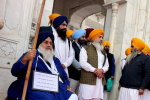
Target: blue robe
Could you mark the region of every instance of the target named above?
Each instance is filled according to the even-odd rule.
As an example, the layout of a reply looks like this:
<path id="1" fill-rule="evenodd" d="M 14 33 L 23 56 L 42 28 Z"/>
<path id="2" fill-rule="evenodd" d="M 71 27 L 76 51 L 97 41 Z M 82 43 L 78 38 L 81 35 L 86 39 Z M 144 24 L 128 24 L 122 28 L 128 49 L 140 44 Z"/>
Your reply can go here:
<path id="1" fill-rule="evenodd" d="M 44 72 L 52 74 L 51 71 L 50 71 L 42 60 L 41 58 L 38 57 L 39 55 L 40 55 L 38 51 L 37 52 L 35 58 L 33 60 L 30 76 L 27 90 L 26 99 L 27 100 L 68 100 L 68 99 L 73 93 L 67 90 L 67 85 L 70 86 L 70 84 L 67 75 L 62 66 L 59 60 L 55 57 L 53 57 L 54 62 L 58 72 L 64 79 L 64 83 L 63 83 L 59 81 L 59 93 L 55 93 L 43 91 L 38 91 L 32 90 L 32 86 L 33 72 L 35 70 L 36 60 L 37 62 L 37 57 L 39 58 L 38 59 L 37 66 L 36 70 L 40 72 Z M 18 100 L 21 100 L 22 96 L 23 88 L 25 80 L 26 73 L 28 66 L 29 60 L 25 66 L 21 63 L 22 58 L 24 57 L 26 53 L 13 65 L 11 72 L 13 76 L 17 77 L 17 80 L 13 82 L 10 86 L 8 90 L 8 97 L 13 98 L 18 98 Z M 11 98 L 10 100 L 12 100 Z"/>

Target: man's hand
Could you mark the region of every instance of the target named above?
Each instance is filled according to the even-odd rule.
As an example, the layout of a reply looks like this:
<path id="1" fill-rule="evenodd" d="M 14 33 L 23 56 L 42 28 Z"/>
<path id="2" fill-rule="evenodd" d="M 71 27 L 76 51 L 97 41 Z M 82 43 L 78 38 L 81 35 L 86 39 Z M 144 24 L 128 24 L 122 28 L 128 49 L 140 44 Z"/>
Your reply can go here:
<path id="1" fill-rule="evenodd" d="M 97 67 L 94 71 L 95 74 L 97 71 Z"/>
<path id="2" fill-rule="evenodd" d="M 139 89 L 139 95 L 143 95 L 144 91 L 145 90 Z"/>
<path id="3" fill-rule="evenodd" d="M 75 93 L 74 90 L 73 92 L 69 86 L 67 86 L 67 90 L 71 92 Z"/>
<path id="4" fill-rule="evenodd" d="M 111 80 L 114 80 L 114 76 L 111 76 Z"/>
<path id="5" fill-rule="evenodd" d="M 63 68 L 65 69 L 66 68 L 64 64 L 62 64 Z"/>
<path id="6" fill-rule="evenodd" d="M 66 89 L 69 91 L 75 93 L 75 92 L 70 89 Z"/>
<path id="7" fill-rule="evenodd" d="M 102 74 L 98 76 L 99 79 L 103 78 L 103 74 Z"/>
<path id="8" fill-rule="evenodd" d="M 118 92 L 120 90 L 121 86 L 119 84 L 118 88 Z"/>
<path id="9" fill-rule="evenodd" d="M 99 77 L 97 78 L 102 78 L 104 76 L 102 74 L 104 73 L 103 69 L 95 69 L 94 73 Z"/>
<path id="10" fill-rule="evenodd" d="M 22 58 L 22 63 L 25 65 L 27 62 L 28 61 L 33 59 L 36 55 L 36 49 L 31 49 L 33 50 L 28 51 L 26 55 Z"/>

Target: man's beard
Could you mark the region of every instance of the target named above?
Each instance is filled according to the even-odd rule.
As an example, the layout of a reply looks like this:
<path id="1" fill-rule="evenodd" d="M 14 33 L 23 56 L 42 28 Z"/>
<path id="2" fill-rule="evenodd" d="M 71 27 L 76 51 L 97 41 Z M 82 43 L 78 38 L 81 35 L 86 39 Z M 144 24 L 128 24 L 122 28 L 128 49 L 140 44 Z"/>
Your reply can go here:
<path id="1" fill-rule="evenodd" d="M 87 42 L 85 40 L 81 40 L 79 37 L 78 42 L 80 46 L 85 45 L 87 45 Z"/>
<path id="2" fill-rule="evenodd" d="M 64 29 L 61 29 L 60 28 L 56 29 L 57 32 L 59 37 L 64 41 L 66 41 L 66 31 L 68 30 Z"/>
<path id="3" fill-rule="evenodd" d="M 93 44 L 95 48 L 99 51 L 103 51 L 103 46 L 101 42 L 98 42 L 94 41 Z"/>
<path id="4" fill-rule="evenodd" d="M 105 51 L 108 55 L 109 52 L 109 49 L 105 49 Z"/>
<path id="5" fill-rule="evenodd" d="M 138 50 L 136 48 L 135 50 L 131 52 L 131 54 L 127 56 L 125 65 L 130 63 L 133 58 L 137 56 L 138 52 Z"/>
<path id="6" fill-rule="evenodd" d="M 53 58 L 53 49 L 49 47 L 47 47 L 47 49 L 50 48 L 52 50 L 47 50 L 40 45 L 39 44 L 39 49 L 38 47 L 39 52 L 43 55 L 43 59 L 46 61 L 51 61 Z"/>

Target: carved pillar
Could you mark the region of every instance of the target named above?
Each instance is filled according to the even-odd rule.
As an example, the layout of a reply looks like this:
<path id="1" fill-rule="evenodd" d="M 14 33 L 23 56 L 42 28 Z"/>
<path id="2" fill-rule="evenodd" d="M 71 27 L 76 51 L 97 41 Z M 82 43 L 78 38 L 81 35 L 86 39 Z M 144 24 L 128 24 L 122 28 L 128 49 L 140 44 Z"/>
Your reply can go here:
<path id="1" fill-rule="evenodd" d="M 112 3 L 112 17 L 111 24 L 110 35 L 109 40 L 111 44 L 110 53 L 113 53 L 114 46 L 114 42 L 116 29 L 116 24 L 118 12 L 118 8 L 119 4 L 117 3 Z"/>
<path id="2" fill-rule="evenodd" d="M 112 18 L 111 22 L 110 33 L 109 40 L 111 44 L 110 53 L 114 53 L 114 45 L 116 30 L 116 25 L 118 13 L 118 8 L 119 4 L 117 3 L 112 3 Z M 108 99 L 106 100 L 117 100 L 118 96 L 118 90 L 117 90 L 119 78 L 118 79 L 119 76 L 118 74 L 119 70 L 120 65 L 118 68 L 118 64 L 116 64 L 115 75 L 115 79 L 113 83 L 113 87 L 112 88 Z M 116 56 L 115 53 L 114 55 Z"/>

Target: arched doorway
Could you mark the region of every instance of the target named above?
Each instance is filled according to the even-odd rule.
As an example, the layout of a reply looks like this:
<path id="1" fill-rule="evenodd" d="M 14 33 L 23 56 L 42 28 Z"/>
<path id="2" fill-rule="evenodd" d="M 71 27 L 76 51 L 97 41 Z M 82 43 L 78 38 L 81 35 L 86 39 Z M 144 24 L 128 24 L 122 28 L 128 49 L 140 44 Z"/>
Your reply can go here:
<path id="1" fill-rule="evenodd" d="M 84 19 L 91 15 L 101 12 L 101 14 L 105 16 L 106 14 L 106 10 L 103 6 L 104 4 L 104 0 L 65 0 L 64 4 L 63 1 L 63 0 L 60 2 L 61 1 L 57 2 L 59 1 L 57 0 L 54 1 L 53 12 L 57 13 L 61 13 L 59 14 L 67 16 L 69 21 L 68 28 L 69 29 L 75 30 L 80 28 L 82 27 L 82 23 Z M 67 6 L 68 4 L 69 6 L 69 7 Z"/>
<path id="2" fill-rule="evenodd" d="M 68 27 L 72 27 L 72 25 L 75 29 L 84 28 L 83 23 L 84 25 L 83 20 L 85 23 L 86 24 L 90 23 L 89 22 L 93 24 L 89 26 L 91 26 L 91 28 L 101 28 L 102 28 L 98 23 L 97 17 L 99 17 L 98 14 L 102 12 L 102 10 L 101 5 L 100 7 L 97 3 L 97 5 L 90 5 L 82 8 L 73 13 L 71 17 L 70 18 L 70 22 Z M 95 27 L 97 26 L 94 27 L 94 23 L 95 24 L 98 24 L 98 26 L 100 27 Z M 105 14 L 102 15 L 105 16 Z M 88 17 L 92 16 L 91 17 L 91 18 Z"/>

